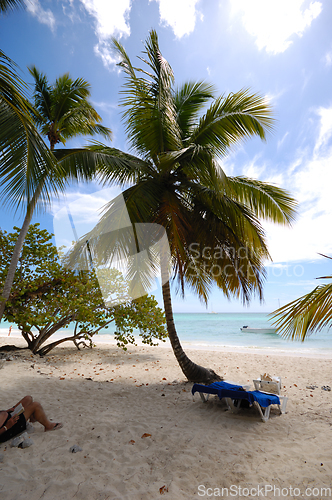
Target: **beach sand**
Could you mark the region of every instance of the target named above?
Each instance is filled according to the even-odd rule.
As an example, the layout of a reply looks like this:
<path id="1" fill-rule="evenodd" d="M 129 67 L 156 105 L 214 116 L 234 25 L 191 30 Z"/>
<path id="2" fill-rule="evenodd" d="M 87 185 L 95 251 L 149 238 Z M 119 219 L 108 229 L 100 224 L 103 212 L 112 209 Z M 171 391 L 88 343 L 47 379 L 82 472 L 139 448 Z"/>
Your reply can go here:
<path id="1" fill-rule="evenodd" d="M 228 488 L 228 498 L 278 498 L 278 487 L 281 498 L 331 498 L 322 488 L 332 488 L 332 392 L 322 391 L 321 386 L 332 385 L 332 360 L 326 359 L 216 351 L 188 350 L 187 354 L 194 361 L 211 368 L 226 378 L 243 384 L 250 383 L 262 373 L 282 376 L 282 394 L 289 396 L 286 415 L 279 415 L 276 408 L 267 423 L 262 422 L 256 409 L 244 409 L 235 414 L 227 410 L 225 403 L 212 396 L 204 405 L 197 393 L 194 399 L 191 394 L 192 384 L 186 382 L 170 349 L 163 347 L 129 347 L 127 353 L 110 344 L 99 344 L 93 349 L 78 350 L 69 342 L 57 348 L 44 358 L 32 355 L 27 350 L 11 353 L 13 360 L 4 362 L 1 371 L 1 408 L 8 408 L 28 394 L 41 403 L 52 420 L 65 423 L 62 430 L 44 433 L 41 424 L 34 424 L 33 446 L 25 449 L 10 448 L 9 442 L 0 445 L 0 454 L 4 455 L 0 468 L 0 498 L 8 500 L 66 500 L 70 499 L 105 500 L 135 500 L 215 498 L 227 498 L 224 488 Z M 2 337 L 0 343 L 24 346 L 23 339 Z M 69 447 L 79 445 L 83 451 L 70 454 Z M 317 389 L 307 389 L 306 385 L 318 385 Z"/>

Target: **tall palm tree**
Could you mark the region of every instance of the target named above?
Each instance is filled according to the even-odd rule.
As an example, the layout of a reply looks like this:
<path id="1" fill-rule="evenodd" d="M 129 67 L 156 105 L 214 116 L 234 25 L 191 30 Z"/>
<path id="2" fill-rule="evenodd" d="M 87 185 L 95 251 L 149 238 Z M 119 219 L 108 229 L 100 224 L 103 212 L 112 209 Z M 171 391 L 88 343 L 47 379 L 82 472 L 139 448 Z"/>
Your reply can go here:
<path id="1" fill-rule="evenodd" d="M 298 339 L 304 341 L 309 334 L 314 333 L 325 327 L 331 328 L 332 322 L 332 283 L 318 285 L 310 292 L 291 302 L 279 308 L 271 314 L 278 333 L 282 334 L 287 338 L 294 340 Z M 325 276 L 316 279 L 332 279 L 332 276 Z M 321 255 L 330 259 L 332 258 L 322 254 Z"/>
<path id="2" fill-rule="evenodd" d="M 114 39 L 113 44 L 121 59 L 120 66 L 125 72 L 126 80 L 122 93 L 123 116 L 129 141 L 137 162 L 125 168 L 119 168 L 114 164 L 111 169 L 107 166 L 101 168 L 105 183 L 120 182 L 126 188 L 122 194 L 132 223 L 157 223 L 165 229 L 169 243 L 174 277 L 183 295 L 187 286 L 205 302 L 214 283 L 229 297 L 242 297 L 245 304 L 256 291 L 261 298 L 264 275 L 264 262 L 269 256 L 264 233 L 259 217 L 281 224 L 290 224 L 294 216 L 296 203 L 287 192 L 275 186 L 243 177 L 227 177 L 218 163 L 218 158 L 223 158 L 236 143 L 255 135 L 264 139 L 273 122 L 271 109 L 263 97 L 245 90 L 216 98 L 213 87 L 203 82 L 188 82 L 175 90 L 173 70 L 160 52 L 156 31 L 151 31 L 145 45 L 145 57 L 139 58 L 146 64 L 145 68 L 134 67 L 121 44 Z M 109 230 L 110 225 L 121 218 L 122 205 L 115 199 L 110 204 L 94 230 L 83 238 L 72 254 L 72 263 L 83 253 L 84 245 L 88 239 L 91 252 L 98 257 L 100 263 L 111 261 L 114 256 L 132 252 L 124 229 L 116 234 Z M 219 378 L 215 373 L 193 363 L 182 349 L 174 323 L 167 263 L 161 258 L 162 289 L 168 332 L 173 350 L 183 372 L 189 380 L 208 383 Z M 140 274 L 142 284 L 149 279 L 149 271 L 144 264 L 140 270 L 129 270 L 133 274 Z M 105 157 L 113 152 L 105 147 L 96 145 L 94 150 Z"/>
<path id="3" fill-rule="evenodd" d="M 41 186 L 41 179 L 47 179 L 37 193 L 41 202 L 48 202 L 50 191 L 55 189 L 57 184 L 61 188 L 62 182 L 57 183 L 55 179 L 60 176 L 60 168 L 39 134 L 37 129 L 32 119 L 30 106 L 26 97 L 27 93 L 27 86 L 17 74 L 15 64 L 0 50 L 0 184 L 2 201 L 6 206 L 16 207 L 23 203 L 27 205 L 27 217 L 31 217 L 36 197 L 36 186 Z M 11 279 L 10 271 L 7 284 L 4 288 L 0 305 L 0 321 L 8 295 L 8 284 Z M 17 242 L 18 248 L 22 246 L 25 235 Z"/>
<path id="4" fill-rule="evenodd" d="M 21 251 L 35 208 L 49 203 L 52 196 L 63 191 L 70 180 L 91 178 L 95 171 L 95 152 L 72 150 L 54 150 L 55 143 L 77 135 L 100 133 L 109 138 L 112 133 L 109 129 L 98 124 L 101 119 L 87 99 L 90 94 L 88 83 L 81 79 L 73 82 L 67 74 L 59 78 L 54 86 L 46 86 L 42 95 L 38 85 L 40 81 L 46 83 L 46 77 L 39 74 L 34 67 L 31 71 L 41 80 L 37 82 L 35 91 L 36 109 L 26 99 L 26 86 L 14 71 L 12 62 L 1 52 L 0 79 L 0 183 L 3 197 L 9 204 L 16 207 L 25 202 L 27 208 L 25 218 L 15 247 L 2 292 L 0 307 L 0 322 L 10 293 Z M 46 104 L 43 109 L 43 98 L 48 99 L 50 114 L 56 109 L 55 120 L 50 124 L 52 132 L 49 137 L 50 149 L 48 149 L 38 132 L 35 123 L 39 126 L 49 119 Z"/>

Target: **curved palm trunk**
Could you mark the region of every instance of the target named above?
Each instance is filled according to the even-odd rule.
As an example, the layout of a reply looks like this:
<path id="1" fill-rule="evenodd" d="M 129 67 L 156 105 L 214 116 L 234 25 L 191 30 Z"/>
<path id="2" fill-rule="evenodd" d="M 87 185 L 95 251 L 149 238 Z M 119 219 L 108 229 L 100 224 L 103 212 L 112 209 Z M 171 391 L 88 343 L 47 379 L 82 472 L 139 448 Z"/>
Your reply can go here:
<path id="1" fill-rule="evenodd" d="M 32 216 L 43 186 L 43 182 L 41 182 L 36 191 L 28 207 L 26 216 L 17 240 L 16 242 L 8 271 L 0 300 L 0 321 L 1 321 L 5 310 L 6 304 L 9 298 L 17 266 L 26 235 L 28 231 Z"/>
<path id="2" fill-rule="evenodd" d="M 176 331 L 173 315 L 169 280 L 167 280 L 168 274 L 166 266 L 162 264 L 164 259 L 161 259 L 162 283 L 163 281 L 162 290 L 165 313 L 168 333 L 174 354 L 182 370 L 182 371 L 189 381 L 194 382 L 198 382 L 206 384 L 209 384 L 213 382 L 223 380 L 220 376 L 216 374 L 213 370 L 205 368 L 192 362 L 185 353 L 182 347 Z"/>

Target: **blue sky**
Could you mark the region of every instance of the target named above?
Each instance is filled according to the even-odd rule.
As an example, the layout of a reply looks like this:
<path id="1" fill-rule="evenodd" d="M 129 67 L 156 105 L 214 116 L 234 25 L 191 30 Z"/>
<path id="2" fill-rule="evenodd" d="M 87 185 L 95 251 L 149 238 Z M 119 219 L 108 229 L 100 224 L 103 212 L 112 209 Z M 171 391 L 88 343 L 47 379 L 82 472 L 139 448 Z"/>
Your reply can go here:
<path id="1" fill-rule="evenodd" d="M 121 40 L 132 59 L 142 51 L 142 43 L 151 28 L 157 29 L 161 50 L 173 68 L 178 84 L 188 80 L 205 80 L 213 83 L 222 95 L 246 87 L 265 95 L 274 107 L 276 122 L 274 132 L 265 143 L 255 139 L 242 144 L 223 161 L 223 169 L 230 175 L 244 175 L 273 183 L 290 191 L 299 203 L 299 218 L 290 230 L 265 224 L 273 263 L 268 264 L 264 305 L 254 299 L 248 310 L 235 300 L 228 302 L 217 290 L 212 293 L 208 310 L 219 312 L 269 311 L 307 292 L 319 283 L 315 277 L 331 274 L 331 263 L 317 253 L 332 255 L 331 221 L 332 117 L 332 34 L 330 23 L 332 16 L 332 3 L 328 0 L 277 0 L 26 0 L 27 9 L 3 15 L 0 19 L 0 48 L 19 65 L 23 79 L 32 83 L 26 67 L 33 64 L 52 80 L 68 71 L 73 78 L 82 77 L 90 82 L 92 89 L 92 102 L 103 119 L 103 124 L 113 130 L 113 147 L 128 149 L 118 106 L 119 91 L 124 79 L 115 64 L 115 57 L 110 48 L 110 37 L 115 36 Z M 207 310 L 189 291 L 184 301 L 173 293 L 174 312 Z M 82 193 L 88 196 L 90 207 L 94 206 L 98 185 L 72 186 L 66 195 L 69 202 L 77 200 Z M 7 230 L 20 223 L 20 217 L 0 208 L 0 226 Z M 35 221 L 53 232 L 53 215 L 61 203 L 57 201 L 47 214 L 35 216 Z M 65 146 L 81 146 L 87 142 L 84 138 L 76 138 Z"/>

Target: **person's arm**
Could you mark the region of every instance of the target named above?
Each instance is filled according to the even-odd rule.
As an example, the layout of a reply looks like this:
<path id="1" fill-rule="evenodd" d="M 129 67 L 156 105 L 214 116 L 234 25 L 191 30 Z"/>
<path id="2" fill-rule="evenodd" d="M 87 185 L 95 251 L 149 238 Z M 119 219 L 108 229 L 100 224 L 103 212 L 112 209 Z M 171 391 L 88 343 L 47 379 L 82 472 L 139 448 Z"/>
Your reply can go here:
<path id="1" fill-rule="evenodd" d="M 16 415 L 8 420 L 5 425 L 2 425 L 0 429 L 0 435 L 2 434 L 14 426 L 17 421 L 18 421 L 19 417 L 20 416 Z"/>
<path id="2" fill-rule="evenodd" d="M 8 416 L 8 412 L 6 411 L 0 411 L 0 428 L 2 427 Z"/>
<path id="3" fill-rule="evenodd" d="M 0 429 L 0 435 L 7 431 L 8 430 L 7 426 L 2 426 Z"/>

